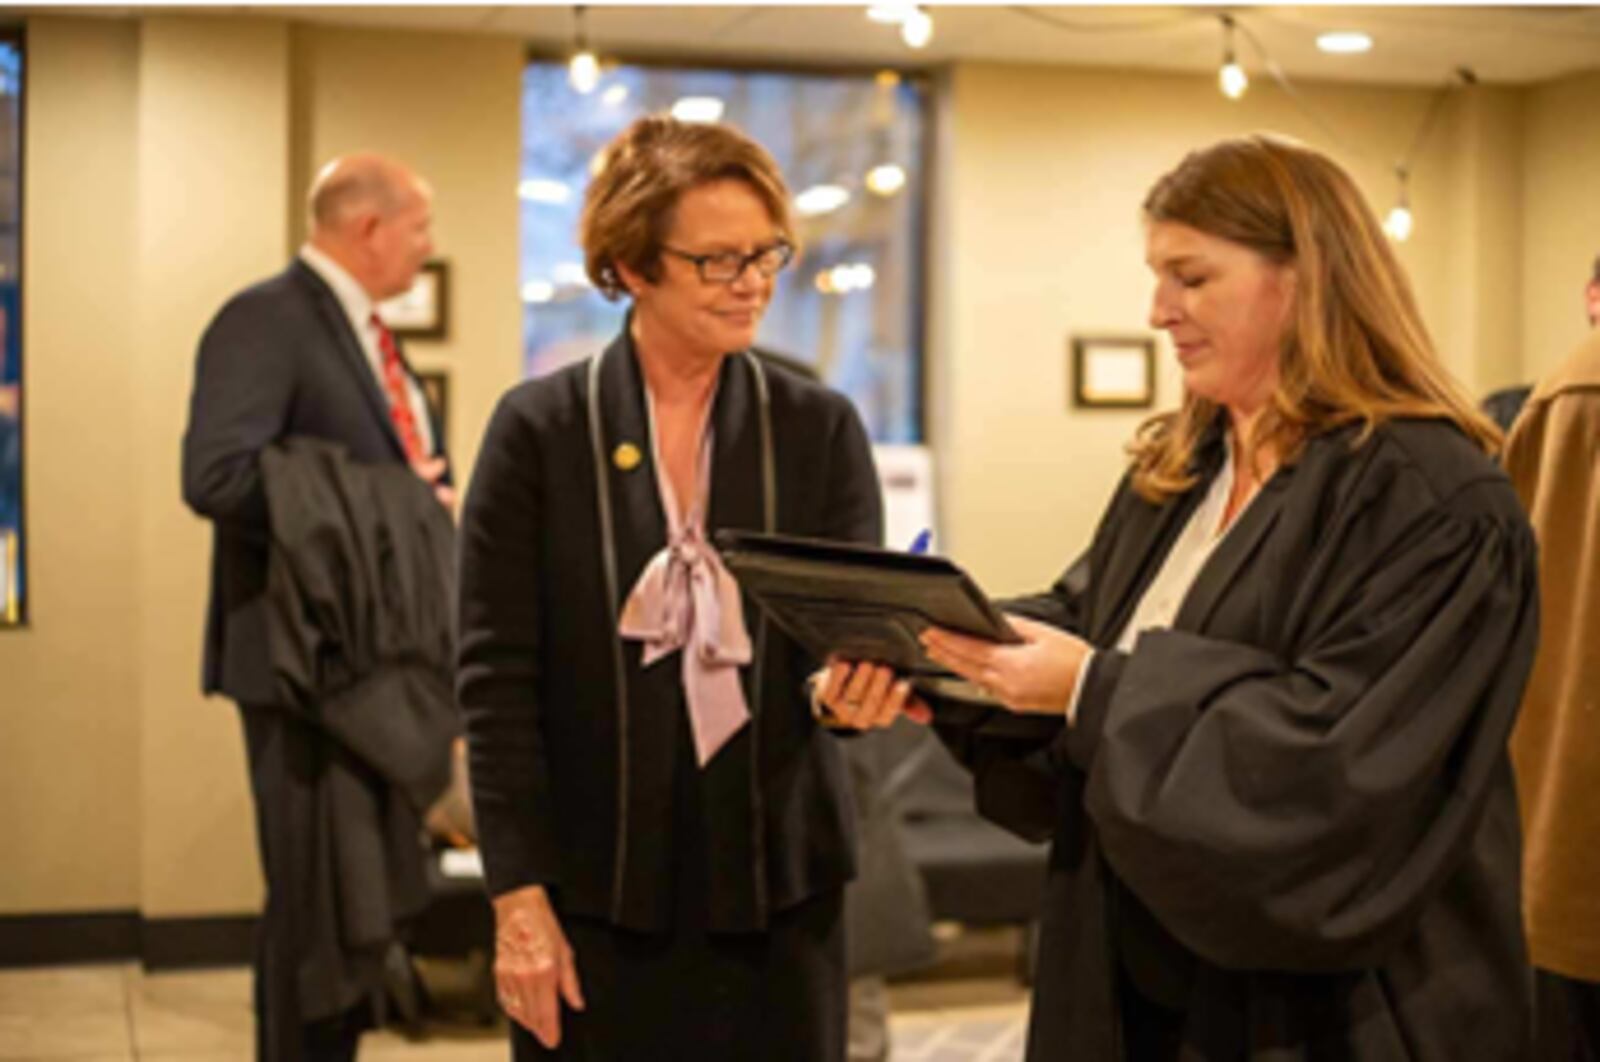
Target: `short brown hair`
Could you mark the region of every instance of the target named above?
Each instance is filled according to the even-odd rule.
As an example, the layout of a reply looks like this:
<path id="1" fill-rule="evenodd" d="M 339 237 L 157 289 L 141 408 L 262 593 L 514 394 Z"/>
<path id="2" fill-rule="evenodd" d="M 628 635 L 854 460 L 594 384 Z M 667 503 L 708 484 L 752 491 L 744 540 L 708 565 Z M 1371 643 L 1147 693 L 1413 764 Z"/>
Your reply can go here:
<path id="1" fill-rule="evenodd" d="M 1351 178 L 1328 157 L 1285 139 L 1256 135 L 1225 140 L 1190 154 L 1152 187 L 1143 205 L 1148 221 L 1177 223 L 1245 247 L 1295 273 L 1294 312 L 1281 348 L 1277 385 L 1249 444 L 1272 443 L 1283 463 L 1294 460 L 1309 437 L 1348 423 L 1361 422 L 1363 441 L 1380 422 L 1397 417 L 1429 417 L 1453 421 L 1486 452 L 1496 451 L 1501 433 L 1476 409 L 1436 356 L 1406 276 L 1376 218 Z M 1218 414 L 1216 405 L 1189 393 L 1179 410 L 1151 418 L 1140 429 L 1131 447 L 1136 489 L 1157 501 L 1186 490 L 1196 482 L 1191 465 L 1197 443 Z"/>
<path id="2" fill-rule="evenodd" d="M 787 187 L 775 161 L 763 147 L 741 132 L 723 123 L 685 123 L 664 114 L 636 119 L 603 149 L 600 167 L 587 188 L 579 232 L 588 277 L 606 297 L 616 299 L 625 291 L 617 267 L 621 264 L 653 281 L 658 277 L 662 246 L 679 198 L 690 189 L 712 181 L 731 178 L 745 182 L 766 207 L 781 236 L 792 244 L 795 240 Z"/>

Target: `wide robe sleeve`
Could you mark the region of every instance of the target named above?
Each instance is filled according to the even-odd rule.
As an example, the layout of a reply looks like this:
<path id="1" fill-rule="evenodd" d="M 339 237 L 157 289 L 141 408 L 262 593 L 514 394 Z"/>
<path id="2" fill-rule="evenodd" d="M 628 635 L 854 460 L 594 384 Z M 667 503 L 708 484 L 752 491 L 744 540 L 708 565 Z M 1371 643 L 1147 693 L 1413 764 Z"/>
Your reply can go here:
<path id="1" fill-rule="evenodd" d="M 463 511 L 460 532 L 457 692 L 468 730 L 470 775 L 488 891 L 494 896 L 528 884 L 555 884 L 558 856 L 547 760 L 539 723 L 540 565 L 540 521 L 544 517 L 537 432 L 513 403 L 515 390 L 499 404 L 487 429 Z"/>
<path id="2" fill-rule="evenodd" d="M 1130 653 L 1098 653 L 1072 731 L 1062 737 L 1063 769 L 1089 772 L 1085 803 L 1109 866 L 1171 932 L 1198 955 L 1225 968 L 1316 972 L 1369 967 L 1414 927 L 1417 915 L 1472 841 L 1488 790 L 1505 769 L 1505 746 L 1538 636 L 1535 552 L 1531 535 L 1512 509 L 1494 502 L 1480 505 L 1426 505 L 1393 535 L 1376 537 L 1377 521 L 1329 529 L 1335 562 L 1306 569 L 1299 584 L 1259 587 L 1262 598 L 1296 602 L 1282 614 L 1293 630 L 1285 655 L 1180 629 L 1145 632 Z M 1461 492 L 1504 491 L 1504 483 L 1478 483 Z"/>

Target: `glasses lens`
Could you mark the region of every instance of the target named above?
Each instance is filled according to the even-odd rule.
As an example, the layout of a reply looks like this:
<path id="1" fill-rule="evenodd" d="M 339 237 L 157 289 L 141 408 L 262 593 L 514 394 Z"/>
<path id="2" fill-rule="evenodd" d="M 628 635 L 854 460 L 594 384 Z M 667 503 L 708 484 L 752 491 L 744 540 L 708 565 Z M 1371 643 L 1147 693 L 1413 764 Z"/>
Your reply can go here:
<path id="1" fill-rule="evenodd" d="M 709 282 L 729 282 L 736 278 L 742 270 L 745 262 L 743 256 L 735 253 L 726 253 L 704 257 L 701 261 L 703 279 Z"/>
<path id="2" fill-rule="evenodd" d="M 773 246 L 759 253 L 755 260 L 755 266 L 764 277 L 773 277 L 788 264 L 792 255 L 792 249 L 789 245 L 780 243 Z"/>

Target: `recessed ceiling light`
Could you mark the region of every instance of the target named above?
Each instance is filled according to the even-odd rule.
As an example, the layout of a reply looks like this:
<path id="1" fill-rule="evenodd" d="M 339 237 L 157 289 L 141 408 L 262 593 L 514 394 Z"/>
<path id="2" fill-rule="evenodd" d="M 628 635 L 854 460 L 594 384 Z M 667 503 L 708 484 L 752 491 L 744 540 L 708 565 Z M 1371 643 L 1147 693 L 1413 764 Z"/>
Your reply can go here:
<path id="1" fill-rule="evenodd" d="M 719 121 L 724 112 L 725 104 L 720 98 L 706 96 L 690 96 L 681 98 L 675 102 L 671 109 L 672 116 L 682 122 L 690 122 L 713 123 Z"/>
<path id="2" fill-rule="evenodd" d="M 1320 34 L 1317 39 L 1317 46 L 1323 52 L 1333 54 L 1358 54 L 1368 52 L 1372 46 L 1372 38 L 1367 34 L 1357 31 L 1337 31 Z"/>
<path id="3" fill-rule="evenodd" d="M 882 24 L 896 25 L 904 21 L 914 8 L 916 4 L 910 2 L 882 3 L 867 7 L 866 15 L 870 20 Z"/>

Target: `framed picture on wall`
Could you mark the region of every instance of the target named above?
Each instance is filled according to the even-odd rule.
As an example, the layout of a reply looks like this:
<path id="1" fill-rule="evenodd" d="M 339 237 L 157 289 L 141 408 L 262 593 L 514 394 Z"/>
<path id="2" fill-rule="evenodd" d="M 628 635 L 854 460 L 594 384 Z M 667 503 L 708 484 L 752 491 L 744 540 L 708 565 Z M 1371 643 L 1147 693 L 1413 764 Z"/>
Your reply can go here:
<path id="1" fill-rule="evenodd" d="M 415 373 L 429 405 L 436 417 L 441 437 L 439 441 L 441 445 L 449 438 L 448 426 L 449 420 L 449 373 L 443 370 L 428 370 Z"/>
<path id="2" fill-rule="evenodd" d="M 408 291 L 385 301 L 378 306 L 378 312 L 387 327 L 396 335 L 404 338 L 442 340 L 447 337 L 448 321 L 449 270 L 447 262 L 439 259 L 425 263 Z"/>
<path id="3" fill-rule="evenodd" d="M 1071 342 L 1072 405 L 1082 408 L 1149 408 L 1154 404 L 1155 379 L 1154 341 L 1151 337 L 1074 337 Z"/>

